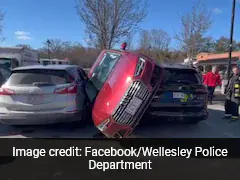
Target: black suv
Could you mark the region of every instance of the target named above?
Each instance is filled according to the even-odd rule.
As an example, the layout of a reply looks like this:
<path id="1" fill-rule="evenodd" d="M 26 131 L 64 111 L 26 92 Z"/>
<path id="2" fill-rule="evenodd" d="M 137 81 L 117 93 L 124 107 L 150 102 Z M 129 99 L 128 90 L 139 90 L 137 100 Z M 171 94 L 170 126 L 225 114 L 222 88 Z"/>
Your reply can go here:
<path id="1" fill-rule="evenodd" d="M 159 121 L 165 119 L 175 121 L 179 121 L 196 124 L 200 121 L 208 119 L 207 100 L 207 91 L 206 87 L 202 84 L 201 75 L 197 71 L 197 70 L 188 66 L 180 65 L 164 65 L 164 79 L 162 84 L 155 96 L 153 100 L 146 113 L 147 116 L 158 117 Z"/>

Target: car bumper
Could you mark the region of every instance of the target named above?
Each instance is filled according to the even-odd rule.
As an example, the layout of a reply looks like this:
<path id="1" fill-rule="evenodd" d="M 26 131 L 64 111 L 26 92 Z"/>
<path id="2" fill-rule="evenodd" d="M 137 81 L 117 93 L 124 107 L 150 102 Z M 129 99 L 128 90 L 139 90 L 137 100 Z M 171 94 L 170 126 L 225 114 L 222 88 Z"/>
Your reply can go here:
<path id="1" fill-rule="evenodd" d="M 205 120 L 208 118 L 208 111 L 196 112 L 198 113 L 194 112 L 183 113 L 179 112 L 164 112 L 158 111 L 154 111 L 152 112 L 148 112 L 147 115 L 158 117 L 170 118 L 179 119 L 179 120 L 187 118 L 196 118 L 200 119 Z"/>
<path id="2" fill-rule="evenodd" d="M 132 127 L 129 125 L 120 124 L 115 122 L 109 118 L 109 123 L 107 123 L 104 125 L 100 124 L 95 126 L 107 137 L 110 138 L 122 138 L 127 137 L 132 130 Z"/>
<path id="3" fill-rule="evenodd" d="M 28 113 L 12 113 L 4 114 L 0 113 L 0 121 L 2 124 L 13 125 L 36 125 L 51 124 L 60 123 L 77 121 L 82 119 L 82 113 L 80 112 L 76 112 L 72 113 L 59 113 L 49 114 L 43 113 L 36 113 L 32 114 Z"/>

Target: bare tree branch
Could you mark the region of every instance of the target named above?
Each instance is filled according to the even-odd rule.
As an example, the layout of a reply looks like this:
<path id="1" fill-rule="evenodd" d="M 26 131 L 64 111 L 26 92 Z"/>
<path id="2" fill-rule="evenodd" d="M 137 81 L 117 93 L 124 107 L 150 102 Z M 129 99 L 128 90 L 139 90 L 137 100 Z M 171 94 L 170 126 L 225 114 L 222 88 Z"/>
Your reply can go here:
<path id="1" fill-rule="evenodd" d="M 200 2 L 198 2 L 193 5 L 191 12 L 188 13 L 181 17 L 181 24 L 182 28 L 180 32 L 175 37 L 175 38 L 179 43 L 180 46 L 182 50 L 187 52 L 188 56 L 188 58 L 192 58 L 196 56 L 196 55 L 200 50 L 202 48 L 200 48 L 204 41 L 206 32 L 209 30 L 212 24 L 211 13 L 204 5 L 200 4 Z"/>
<path id="2" fill-rule="evenodd" d="M 102 1 L 96 0 L 76 0 L 76 9 L 77 13 L 82 21 L 85 25 L 88 43 L 95 47 L 103 49 L 110 49 L 113 45 L 117 43 L 123 38 L 127 36 L 135 31 L 139 28 L 139 23 L 145 18 L 146 14 L 146 0 L 100 0 Z"/>
<path id="3" fill-rule="evenodd" d="M 149 48 L 156 51 L 162 51 L 160 52 L 166 51 L 169 47 L 169 46 L 171 39 L 169 35 L 164 31 L 160 29 L 152 29 L 151 31 L 143 30 L 140 33 L 140 49 L 149 49 Z"/>

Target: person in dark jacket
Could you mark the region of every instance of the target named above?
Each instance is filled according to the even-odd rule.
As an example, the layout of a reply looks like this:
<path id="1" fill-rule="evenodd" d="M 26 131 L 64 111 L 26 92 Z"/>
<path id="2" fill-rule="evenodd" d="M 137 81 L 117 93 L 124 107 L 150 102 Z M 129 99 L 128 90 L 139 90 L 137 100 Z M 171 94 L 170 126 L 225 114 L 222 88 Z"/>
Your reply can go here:
<path id="1" fill-rule="evenodd" d="M 240 78 L 240 72 L 239 67 L 235 66 L 234 68 L 233 66 L 233 73 L 230 78 L 227 84 L 225 91 L 226 96 L 225 105 L 225 114 L 224 118 L 226 119 L 230 119 L 234 121 L 238 120 L 239 118 L 239 106 L 240 98 L 236 97 L 235 92 L 235 88 L 236 84 L 240 84 L 239 82 Z"/>

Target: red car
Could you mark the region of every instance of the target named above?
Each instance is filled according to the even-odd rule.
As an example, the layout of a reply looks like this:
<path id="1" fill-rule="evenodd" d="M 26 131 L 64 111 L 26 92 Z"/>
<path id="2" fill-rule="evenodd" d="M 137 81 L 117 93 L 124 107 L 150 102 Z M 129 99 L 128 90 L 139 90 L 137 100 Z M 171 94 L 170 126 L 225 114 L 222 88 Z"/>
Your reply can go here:
<path id="1" fill-rule="evenodd" d="M 88 73 L 89 81 L 86 87 L 87 89 L 87 93 L 90 99 L 94 104 L 92 111 L 92 117 L 95 125 L 106 137 L 113 138 L 118 138 L 127 137 L 134 129 L 148 107 L 160 84 L 162 75 L 162 67 L 160 66 L 151 58 L 139 53 L 116 50 L 103 50 Z"/>

